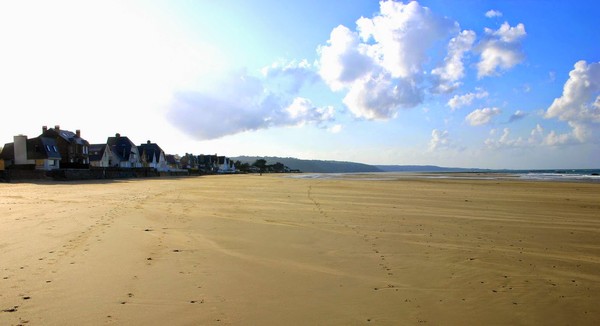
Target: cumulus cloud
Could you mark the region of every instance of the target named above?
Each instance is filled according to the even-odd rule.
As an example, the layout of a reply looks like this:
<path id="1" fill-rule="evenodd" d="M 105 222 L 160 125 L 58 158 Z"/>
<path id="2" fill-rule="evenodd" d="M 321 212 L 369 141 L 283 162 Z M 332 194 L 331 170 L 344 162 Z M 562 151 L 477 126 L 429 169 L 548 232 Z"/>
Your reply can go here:
<path id="1" fill-rule="evenodd" d="M 485 108 L 481 109 L 477 109 L 471 112 L 465 119 L 470 125 L 475 126 L 484 125 L 490 122 L 493 117 L 501 113 L 501 110 L 498 108 Z"/>
<path id="2" fill-rule="evenodd" d="M 448 93 L 453 91 L 461 85 L 458 81 L 464 77 L 464 70 L 463 57 L 472 47 L 476 37 L 475 32 L 468 30 L 463 31 L 457 36 L 451 39 L 448 45 L 448 53 L 444 61 L 444 65 L 434 69 L 431 73 L 437 79 L 433 88 L 434 93 Z"/>
<path id="3" fill-rule="evenodd" d="M 498 139 L 494 138 L 497 133 L 496 128 L 490 131 L 490 137 L 484 141 L 485 145 L 489 148 L 496 149 L 510 147 L 518 147 L 523 145 L 523 139 L 519 137 L 517 138 L 510 138 L 510 128 L 504 128 Z"/>
<path id="4" fill-rule="evenodd" d="M 420 6 L 417 1 L 406 4 L 392 1 L 381 1 L 380 6 L 380 14 L 371 19 L 362 17 L 357 22 L 357 28 L 363 41 L 368 42 L 371 38 L 374 42 L 369 48 L 371 56 L 377 59 L 378 63 L 395 77 L 409 77 L 421 71 L 421 67 L 427 57 L 426 52 L 435 42 L 446 37 L 451 32 L 458 28 L 456 23 L 444 17 L 434 15 L 428 8 Z"/>
<path id="5" fill-rule="evenodd" d="M 422 102 L 422 90 L 412 81 L 404 79 L 394 79 L 388 74 L 382 73 L 374 76 L 370 75 L 355 81 L 345 97 L 344 96 L 343 102 L 355 116 L 370 119 L 386 119 L 395 117 L 398 108 L 408 108 L 413 107 Z"/>
<path id="6" fill-rule="evenodd" d="M 524 55 L 521 46 L 521 41 L 526 35 L 525 27 L 521 22 L 517 26 L 512 27 L 505 21 L 498 30 L 485 29 L 486 38 L 480 43 L 479 48 L 481 58 L 477 66 L 479 78 L 489 76 L 500 74 L 504 70 L 511 68 L 524 60 Z"/>
<path id="7" fill-rule="evenodd" d="M 474 99 L 483 99 L 489 95 L 487 91 L 478 88 L 476 93 L 468 93 L 461 95 L 455 95 L 446 103 L 453 111 L 461 107 L 471 105 Z"/>
<path id="8" fill-rule="evenodd" d="M 495 128 L 490 131 L 490 137 L 485 140 L 484 142 L 487 147 L 492 149 L 513 148 L 521 147 L 526 148 L 544 146 L 560 146 L 578 143 L 576 127 L 570 132 L 560 133 L 553 130 L 547 132 L 539 123 L 531 131 L 528 138 L 518 137 L 511 137 L 511 133 L 509 128 L 504 128 L 502 134 L 498 136 L 498 132 Z"/>
<path id="9" fill-rule="evenodd" d="M 584 142 L 592 139 L 592 135 L 596 133 L 600 126 L 600 62 L 588 64 L 586 61 L 579 61 L 574 65 L 574 69 L 569 74 L 569 78 L 564 84 L 562 96 L 555 99 L 545 113 L 544 118 L 556 118 L 562 121 L 566 121 L 572 129 L 571 136 L 580 142 Z M 568 137 L 552 137 L 559 143 Z"/>
<path id="10" fill-rule="evenodd" d="M 429 150 L 432 151 L 442 148 L 447 147 L 450 145 L 449 134 L 447 130 L 441 131 L 443 130 L 433 129 L 431 134 L 431 138 L 429 144 Z"/>
<path id="11" fill-rule="evenodd" d="M 501 17 L 503 15 L 502 12 L 495 10 L 490 10 L 486 12 L 485 15 L 488 18 Z"/>
<path id="12" fill-rule="evenodd" d="M 359 35 L 341 24 L 331 32 L 328 45 L 319 47 L 318 51 L 320 55 L 320 68 L 319 72 L 324 81 L 334 90 L 341 90 L 345 88 L 351 87 L 353 82 L 372 71 L 376 66 L 372 58 L 367 54 L 368 50 L 368 45 L 360 43 Z"/>
<path id="13" fill-rule="evenodd" d="M 214 84 L 212 89 L 181 92 L 175 94 L 168 108 L 167 117 L 171 123 L 194 138 L 201 140 L 213 139 L 246 131 L 251 131 L 280 126 L 290 126 L 308 124 L 320 124 L 333 120 L 334 112 L 332 107 L 315 107 L 310 100 L 302 98 L 296 98 L 291 101 L 287 100 L 268 91 L 264 86 L 264 80 L 248 75 L 244 72 L 230 74 L 222 80 Z"/>
<path id="14" fill-rule="evenodd" d="M 287 113 L 287 118 L 282 120 L 283 123 L 288 124 L 303 125 L 307 123 L 318 123 L 326 121 L 333 121 L 335 111 L 332 106 L 320 107 L 315 107 L 309 99 L 298 97 L 293 100 L 293 102 L 285 110 Z"/>
<path id="15" fill-rule="evenodd" d="M 346 92 L 344 102 L 355 116 L 370 119 L 388 119 L 394 117 L 399 109 L 413 107 L 421 103 L 423 98 L 423 87 L 419 85 L 423 75 L 423 66 L 428 60 L 427 52 L 434 44 L 459 31 L 458 24 L 446 18 L 435 15 L 427 8 L 420 6 L 417 2 L 403 3 L 383 0 L 380 4 L 380 12 L 372 18 L 361 18 L 356 22 L 357 32 L 341 25 L 333 30 L 327 44 L 319 47 L 319 74 L 332 90 Z M 462 56 L 461 44 L 456 46 L 455 57 Z M 460 73 L 448 69 L 446 74 L 453 78 Z"/>

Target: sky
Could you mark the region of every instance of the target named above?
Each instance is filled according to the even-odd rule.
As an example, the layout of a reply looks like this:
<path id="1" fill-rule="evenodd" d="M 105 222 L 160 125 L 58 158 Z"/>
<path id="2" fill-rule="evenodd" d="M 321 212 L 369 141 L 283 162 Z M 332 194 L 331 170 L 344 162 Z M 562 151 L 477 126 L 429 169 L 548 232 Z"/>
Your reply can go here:
<path id="1" fill-rule="evenodd" d="M 103 143 L 117 132 L 140 145 L 148 140 L 158 143 L 167 154 L 204 154 L 295 157 L 299 158 L 358 162 L 370 164 L 431 165 L 458 167 L 528 169 L 600 168 L 600 2 L 596 1 L 527 1 L 425 0 L 417 2 L 356 0 L 302 0 L 296 1 L 240 0 L 16 1 L 0 0 L 0 144 L 10 143 L 15 135 L 39 136 L 43 126 L 79 131 L 91 143 Z"/>

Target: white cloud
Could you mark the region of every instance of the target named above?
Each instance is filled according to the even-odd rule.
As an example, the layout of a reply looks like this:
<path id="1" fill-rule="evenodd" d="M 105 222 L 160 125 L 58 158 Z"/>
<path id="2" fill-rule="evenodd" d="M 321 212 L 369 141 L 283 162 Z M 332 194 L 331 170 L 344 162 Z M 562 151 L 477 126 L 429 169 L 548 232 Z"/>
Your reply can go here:
<path id="1" fill-rule="evenodd" d="M 401 79 L 392 79 L 388 74 L 381 74 L 374 76 L 370 75 L 356 81 L 348 92 L 343 101 L 353 114 L 358 117 L 369 119 L 386 119 L 395 117 L 398 108 L 409 108 L 418 105 L 422 100 L 422 90 L 415 85 L 412 81 Z"/>
<path id="2" fill-rule="evenodd" d="M 485 15 L 488 18 L 500 17 L 502 16 L 502 12 L 495 10 L 490 10 L 486 12 Z"/>
<path id="3" fill-rule="evenodd" d="M 360 43 L 358 34 L 341 25 L 333 29 L 327 46 L 319 46 L 318 51 L 320 55 L 319 72 L 324 81 L 334 90 L 341 90 L 345 88 L 351 87 L 353 82 L 374 69 L 375 65 L 372 58 L 367 53 L 367 45 Z"/>
<path id="4" fill-rule="evenodd" d="M 433 90 L 438 93 L 447 93 L 457 89 L 461 84 L 457 81 L 464 77 L 464 65 L 462 61 L 464 54 L 471 50 L 476 37 L 475 32 L 468 30 L 463 31 L 457 36 L 451 39 L 448 45 L 448 53 L 444 61 L 444 65 L 431 71 L 432 75 L 437 76 L 438 81 L 434 87 Z"/>
<path id="5" fill-rule="evenodd" d="M 588 64 L 584 61 L 580 61 L 575 64 L 574 68 L 569 74 L 569 78 L 564 84 L 562 96 L 555 99 L 545 113 L 544 118 L 556 118 L 562 121 L 566 121 L 572 129 L 571 137 L 581 142 L 585 142 L 593 138 L 593 136 L 600 128 L 600 62 Z M 553 142 L 558 143 L 563 141 L 567 138 L 555 136 L 552 137 Z"/>
<path id="6" fill-rule="evenodd" d="M 333 107 L 329 106 L 325 107 L 315 107 L 309 99 L 298 97 L 293 100 L 292 104 L 285 109 L 288 114 L 288 118 L 282 121 L 288 124 L 303 125 L 307 123 L 319 123 L 333 120 L 335 111 Z"/>
<path id="7" fill-rule="evenodd" d="M 566 82 L 563 89 L 563 93 L 560 98 L 556 98 L 547 110 L 545 114 L 545 118 L 557 118 L 564 121 L 577 121 L 581 122 L 586 121 L 600 123 L 600 109 L 598 105 L 600 94 L 600 62 L 588 64 L 584 61 L 580 61 L 575 64 L 574 68 L 569 74 L 569 78 Z"/>
<path id="8" fill-rule="evenodd" d="M 487 91 L 480 89 L 478 89 L 476 93 L 467 93 L 463 95 L 455 95 L 446 103 L 453 111 L 461 107 L 471 105 L 474 99 L 483 99 L 489 95 Z"/>
<path id="9" fill-rule="evenodd" d="M 489 138 L 484 141 L 485 145 L 489 148 L 495 149 L 511 147 L 518 147 L 523 145 L 523 141 L 521 137 L 510 139 L 510 128 L 504 128 L 502 134 L 498 139 Z M 495 136 L 497 130 L 494 129 L 490 132 L 490 136 Z"/>
<path id="10" fill-rule="evenodd" d="M 479 78 L 499 74 L 502 70 L 506 70 L 511 68 L 524 60 L 524 55 L 521 48 L 521 39 L 525 37 L 526 33 L 524 25 L 521 23 L 513 28 L 505 21 L 497 31 L 485 28 L 486 39 L 481 42 L 480 47 L 481 58 L 477 65 Z"/>
<path id="11" fill-rule="evenodd" d="M 167 118 L 172 124 L 194 138 L 200 140 L 213 139 L 246 131 L 251 131 L 280 126 L 291 126 L 309 124 L 319 125 L 333 120 L 335 110 L 331 107 L 315 107 L 310 100 L 298 97 L 290 101 L 269 91 L 264 85 L 264 80 L 250 76 L 243 72 L 229 74 L 218 82 L 214 80 L 213 88 L 176 93 L 167 110 Z"/>
<path id="12" fill-rule="evenodd" d="M 442 148 L 449 147 L 450 145 L 449 134 L 447 130 L 442 131 L 437 129 L 433 129 L 431 134 L 431 138 L 429 144 L 429 150 L 432 151 Z"/>
<path id="13" fill-rule="evenodd" d="M 493 117 L 501 113 L 501 110 L 498 108 L 484 108 L 482 109 L 477 109 L 473 111 L 465 118 L 469 123 L 470 125 L 475 126 L 484 125 L 490 122 Z"/>
<path id="14" fill-rule="evenodd" d="M 406 4 L 392 1 L 381 1 L 380 6 L 380 14 L 371 19 L 362 17 L 357 22 L 357 28 L 363 41 L 367 42 L 372 38 L 376 44 L 369 46 L 369 51 L 372 57 L 377 59 L 378 63 L 395 78 L 403 78 L 410 77 L 421 72 L 421 67 L 427 58 L 426 51 L 436 42 L 458 28 L 456 23 L 444 17 L 434 15 L 428 8 L 420 6 L 417 1 Z"/>
<path id="15" fill-rule="evenodd" d="M 355 116 L 370 119 L 387 119 L 395 117 L 399 109 L 413 107 L 421 103 L 423 98 L 423 86 L 419 85 L 424 75 L 423 66 L 429 59 L 426 52 L 436 43 L 443 40 L 453 33 L 458 33 L 458 24 L 444 17 L 434 15 L 428 8 L 420 6 L 417 2 L 403 3 L 383 0 L 380 4 L 380 12 L 372 18 L 360 18 L 357 22 L 357 33 L 341 25 L 333 30 L 327 44 L 319 47 L 319 74 L 332 90 L 338 91 L 342 90 L 347 92 L 344 98 L 344 103 Z M 462 56 L 462 45 L 457 45 L 455 56 Z M 459 76 L 459 72 L 448 70 L 447 76 Z"/>

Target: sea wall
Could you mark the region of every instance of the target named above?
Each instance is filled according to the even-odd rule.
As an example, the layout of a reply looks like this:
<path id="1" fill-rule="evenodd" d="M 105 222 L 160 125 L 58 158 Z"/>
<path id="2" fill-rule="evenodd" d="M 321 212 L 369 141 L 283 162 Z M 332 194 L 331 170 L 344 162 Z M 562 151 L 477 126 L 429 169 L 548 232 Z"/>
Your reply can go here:
<path id="1" fill-rule="evenodd" d="M 170 171 L 165 171 L 159 172 L 152 168 L 99 168 L 93 167 L 89 169 L 60 169 L 48 171 L 31 169 L 8 169 L 0 172 L 0 181 L 5 182 L 16 182 L 30 180 L 66 181 L 79 180 L 119 179 L 130 178 L 168 177 L 171 176 L 187 176 L 191 174 L 186 170 Z"/>

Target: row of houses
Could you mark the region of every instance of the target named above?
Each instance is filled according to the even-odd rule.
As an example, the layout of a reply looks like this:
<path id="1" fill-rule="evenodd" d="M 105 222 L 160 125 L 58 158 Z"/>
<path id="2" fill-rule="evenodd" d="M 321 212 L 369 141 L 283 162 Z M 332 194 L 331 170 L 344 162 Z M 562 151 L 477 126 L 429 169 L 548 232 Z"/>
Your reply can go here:
<path id="1" fill-rule="evenodd" d="M 235 167 L 232 161 L 224 156 L 187 154 L 182 157 L 175 155 L 167 155 L 159 145 L 148 140 L 145 144 L 136 145 L 129 138 L 118 133 L 113 137 L 108 137 L 105 144 L 91 144 L 81 136 L 80 129 L 73 132 L 61 129 L 58 125 L 53 128 L 42 127 L 42 132 L 38 137 L 30 138 L 24 135 L 14 136 L 13 142 L 5 144 L 0 153 L 0 170 L 12 168 L 32 168 L 36 170 L 77 169 L 104 168 L 152 168 L 159 172 L 193 169 L 207 173 L 235 173 Z"/>

